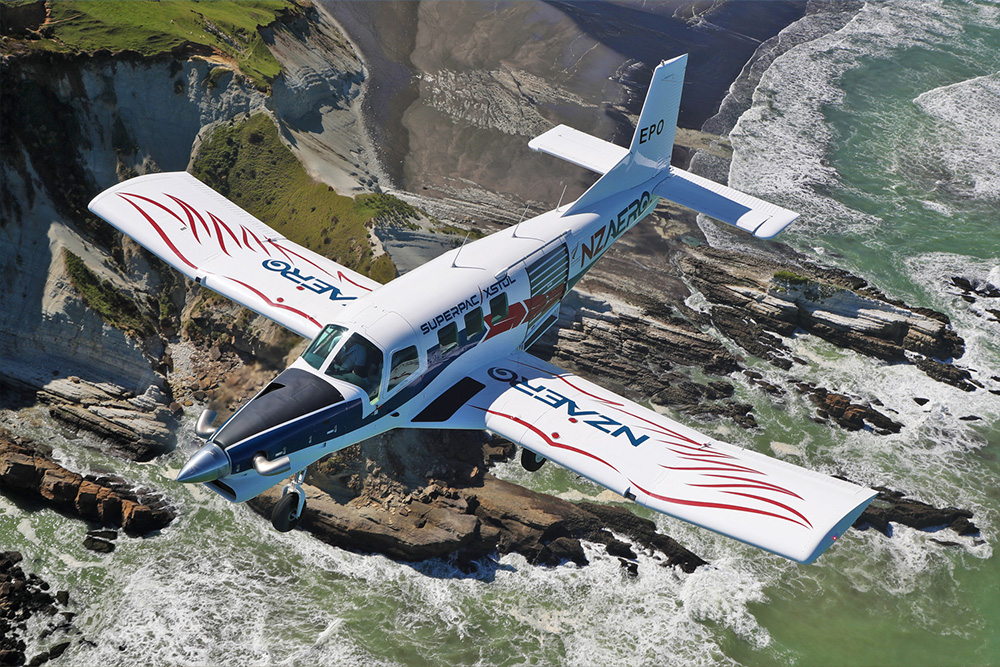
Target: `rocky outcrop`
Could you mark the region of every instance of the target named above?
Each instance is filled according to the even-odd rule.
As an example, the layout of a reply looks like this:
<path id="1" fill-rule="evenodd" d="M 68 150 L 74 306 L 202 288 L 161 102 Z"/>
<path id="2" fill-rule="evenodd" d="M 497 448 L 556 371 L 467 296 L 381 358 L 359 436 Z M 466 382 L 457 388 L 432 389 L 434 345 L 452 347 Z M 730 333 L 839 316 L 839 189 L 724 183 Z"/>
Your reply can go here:
<path id="1" fill-rule="evenodd" d="M 636 556 L 632 546 L 640 546 L 668 566 L 676 565 L 689 573 L 706 562 L 656 530 L 653 523 L 639 518 L 623 506 L 575 503 L 529 490 L 484 473 L 491 461 L 510 458 L 517 449 L 501 440 L 483 442 L 479 436 L 444 432 L 420 432 L 369 441 L 320 466 L 306 487 L 307 504 L 301 527 L 329 544 L 356 551 L 382 554 L 404 561 L 454 557 L 461 563 L 495 554 L 518 553 L 537 565 L 557 565 L 568 561 L 581 565 L 588 563 L 581 540 L 603 545 L 609 554 L 622 559 L 627 570 Z M 280 488 L 274 488 L 250 502 L 252 508 L 267 517 L 280 495 Z M 622 542 L 616 535 L 628 536 L 634 543 Z"/>
<path id="2" fill-rule="evenodd" d="M 817 408 L 815 420 L 821 423 L 829 419 L 849 431 L 867 429 L 881 435 L 900 432 L 903 425 L 893 420 L 877 410 L 870 404 L 854 403 L 851 398 L 845 395 L 831 392 L 812 383 L 804 382 L 796 384 L 796 389 L 809 397 Z"/>
<path id="3" fill-rule="evenodd" d="M 110 382 L 92 383 L 75 376 L 50 380 L 40 390 L 22 381 L 0 376 L 0 385 L 7 391 L 18 394 L 26 401 L 43 403 L 49 407 L 49 414 L 74 431 L 84 431 L 100 439 L 122 456 L 135 461 L 147 461 L 171 449 L 175 443 L 175 431 L 178 425 L 168 399 L 156 385 L 150 385 L 140 397 L 118 385 Z"/>
<path id="4" fill-rule="evenodd" d="M 81 475 L 66 469 L 51 459 L 51 451 L 43 446 L 0 432 L 0 490 L 35 499 L 69 514 L 104 525 L 119 526 L 131 535 L 144 535 L 164 528 L 176 517 L 176 513 L 161 496 L 133 488 L 123 479 L 103 476 Z"/>
<path id="5" fill-rule="evenodd" d="M 909 307 L 898 301 L 891 300 L 861 279 L 841 271 L 818 267 L 801 260 L 783 263 L 756 255 L 701 246 L 684 248 L 677 263 L 690 282 L 710 303 L 709 316 L 715 325 L 747 351 L 782 368 L 790 368 L 793 361 L 790 351 L 776 335 L 790 336 L 800 331 L 808 332 L 843 348 L 889 362 L 907 362 L 911 359 L 950 360 L 964 354 L 964 341 L 951 329 L 948 317 L 930 309 Z"/>
<path id="6" fill-rule="evenodd" d="M 981 532 L 970 520 L 974 516 L 971 511 L 952 507 L 938 508 L 926 503 L 909 498 L 902 492 L 882 487 L 873 487 L 878 491 L 878 495 L 859 517 L 853 526 L 859 529 L 874 528 L 888 537 L 892 536 L 892 523 L 897 523 L 918 529 L 930 531 L 947 528 L 951 530 L 959 536 L 978 536 Z M 938 541 L 947 546 L 946 542 Z"/>
<path id="7" fill-rule="evenodd" d="M 65 610 L 69 600 L 68 591 L 59 591 L 52 595 L 50 585 L 33 573 L 26 574 L 19 564 L 23 561 L 22 553 L 15 551 L 0 552 L 0 665 L 38 665 L 60 656 L 72 643 L 64 639 L 66 632 L 71 629 L 71 622 L 75 614 Z M 32 623 L 31 632 L 36 632 L 43 637 L 51 637 L 49 648 L 27 662 L 25 653 L 29 618 L 44 616 L 49 620 Z"/>

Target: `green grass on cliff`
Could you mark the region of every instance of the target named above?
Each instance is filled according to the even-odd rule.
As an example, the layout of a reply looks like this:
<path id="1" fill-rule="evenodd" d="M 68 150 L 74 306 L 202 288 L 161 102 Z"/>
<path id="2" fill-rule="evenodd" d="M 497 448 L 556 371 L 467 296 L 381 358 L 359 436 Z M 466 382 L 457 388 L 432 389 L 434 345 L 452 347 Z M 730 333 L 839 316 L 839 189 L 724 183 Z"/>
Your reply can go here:
<path id="1" fill-rule="evenodd" d="M 333 260 L 383 283 L 395 277 L 396 270 L 387 254 L 375 259 L 368 238 L 368 227 L 374 218 L 388 211 L 409 212 L 407 205 L 388 195 L 363 195 L 353 198 L 337 194 L 330 186 L 312 180 L 293 153 L 280 141 L 277 128 L 269 115 L 260 113 L 242 122 L 219 126 L 201 146 L 192 170 L 194 175 L 288 238 Z"/>
<path id="2" fill-rule="evenodd" d="M 96 312 L 104 321 L 125 333 L 139 337 L 144 337 L 153 334 L 153 328 L 149 319 L 143 316 L 139 307 L 132 299 L 126 296 L 113 284 L 100 278 L 90 271 L 82 259 L 68 250 L 64 248 L 64 263 L 71 282 L 87 306 Z"/>
<path id="3" fill-rule="evenodd" d="M 236 61 L 241 71 L 252 79 L 263 90 L 280 73 L 280 66 L 265 44 L 257 28 L 273 23 L 283 13 L 302 11 L 288 0 L 248 0 L 237 2 L 170 0 L 161 2 L 146 0 L 63 0 L 49 3 L 49 20 L 40 30 L 43 39 L 32 42 L 35 47 L 49 50 L 92 52 L 103 49 L 115 52 L 128 50 L 149 56 L 169 52 L 174 48 L 187 42 L 216 49 Z"/>

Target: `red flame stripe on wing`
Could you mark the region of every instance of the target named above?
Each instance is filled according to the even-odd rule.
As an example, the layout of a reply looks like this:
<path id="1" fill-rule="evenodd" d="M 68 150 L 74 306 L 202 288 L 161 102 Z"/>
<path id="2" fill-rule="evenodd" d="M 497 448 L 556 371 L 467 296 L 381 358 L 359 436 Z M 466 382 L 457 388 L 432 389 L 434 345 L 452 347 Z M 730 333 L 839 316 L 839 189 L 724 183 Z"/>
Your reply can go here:
<path id="1" fill-rule="evenodd" d="M 273 301 L 259 290 L 248 284 L 239 280 L 232 278 L 227 278 L 246 288 L 258 296 L 269 305 L 275 308 L 286 310 L 307 319 L 318 327 L 322 326 L 318 321 L 306 313 L 295 308 L 279 303 Z"/>
<path id="2" fill-rule="evenodd" d="M 528 422 L 518 417 L 491 410 L 480 408 L 485 410 L 487 413 L 506 418 L 526 427 L 544 440 L 549 445 L 555 448 L 571 451 L 593 459 L 607 466 L 616 472 L 619 472 L 616 467 L 599 457 L 587 451 L 574 447 L 555 442 L 547 434 Z"/>
<path id="3" fill-rule="evenodd" d="M 119 196 L 135 208 L 149 223 L 169 248 L 181 261 L 192 269 L 197 271 L 198 267 L 191 262 L 178 250 L 169 237 L 159 226 L 146 211 L 133 201 L 127 198 L 129 196 L 134 196 L 138 197 L 138 195 L 128 195 L 128 193 L 119 193 Z M 146 199 L 144 197 L 139 198 Z"/>
<path id="4" fill-rule="evenodd" d="M 182 207 L 188 217 L 191 228 L 196 240 L 201 243 L 197 227 L 194 222 L 194 218 L 198 219 L 207 235 L 211 237 L 211 231 L 201 214 L 193 207 L 177 197 L 169 194 L 165 195 Z"/>
<path id="5" fill-rule="evenodd" d="M 634 486 L 648 496 L 668 503 L 688 506 L 727 510 L 757 514 L 777 518 L 808 528 L 812 528 L 808 521 L 805 522 L 786 516 L 765 510 L 729 504 L 701 501 L 688 500 L 664 496 L 650 492 L 638 485 L 632 482 Z"/>
<path id="6" fill-rule="evenodd" d="M 691 486 L 713 488 L 754 488 L 782 493 L 792 496 L 800 500 L 805 500 L 796 493 L 792 491 L 771 483 L 747 478 L 725 475 L 712 474 L 703 476 L 705 477 L 723 479 L 728 479 L 740 482 L 746 482 L 743 484 L 688 484 Z"/>

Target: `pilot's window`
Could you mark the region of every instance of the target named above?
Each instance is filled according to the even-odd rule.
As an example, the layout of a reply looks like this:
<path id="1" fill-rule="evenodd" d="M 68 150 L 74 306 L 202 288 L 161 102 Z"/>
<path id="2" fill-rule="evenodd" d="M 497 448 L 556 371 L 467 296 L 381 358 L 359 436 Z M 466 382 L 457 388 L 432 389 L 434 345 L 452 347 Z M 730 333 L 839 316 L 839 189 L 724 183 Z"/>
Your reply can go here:
<path id="1" fill-rule="evenodd" d="M 317 336 L 307 350 L 303 353 L 302 357 L 309 365 L 318 370 L 336 346 L 346 331 L 344 327 L 332 324 L 326 326 Z"/>
<path id="2" fill-rule="evenodd" d="M 477 307 L 465 315 L 465 334 L 467 340 L 472 340 L 478 336 L 484 329 L 483 313 L 481 307 Z"/>
<path id="3" fill-rule="evenodd" d="M 419 363 L 418 354 L 416 346 L 412 346 L 395 352 L 392 357 L 387 388 L 390 391 L 402 382 L 419 368 Z"/>
<path id="4" fill-rule="evenodd" d="M 439 343 L 439 352 L 443 354 L 457 347 L 458 343 L 457 330 L 457 324 L 453 322 L 440 329 L 438 333 Z"/>
<path id="5" fill-rule="evenodd" d="M 490 322 L 494 325 L 508 317 L 508 306 L 506 293 L 502 293 L 490 300 L 490 314 L 491 318 Z"/>
<path id="6" fill-rule="evenodd" d="M 330 376 L 355 385 L 363 389 L 373 401 L 378 395 L 383 365 L 383 354 L 375 345 L 359 334 L 355 333 L 350 336 L 337 353 L 326 372 Z"/>

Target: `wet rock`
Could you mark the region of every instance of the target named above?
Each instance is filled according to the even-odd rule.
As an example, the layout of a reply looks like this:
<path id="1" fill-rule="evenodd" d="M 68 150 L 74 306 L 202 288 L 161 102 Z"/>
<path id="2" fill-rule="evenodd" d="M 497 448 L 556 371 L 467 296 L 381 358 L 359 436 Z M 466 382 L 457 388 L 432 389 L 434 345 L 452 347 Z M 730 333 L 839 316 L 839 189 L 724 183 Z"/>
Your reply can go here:
<path id="1" fill-rule="evenodd" d="M 976 387 L 972 382 L 971 374 L 967 369 L 961 368 L 928 358 L 918 358 L 914 363 L 920 369 L 935 380 L 951 385 L 968 392 L 975 391 Z"/>
<path id="2" fill-rule="evenodd" d="M 812 401 L 817 407 L 817 415 L 823 418 L 829 418 L 845 429 L 852 431 L 856 431 L 868 428 L 878 434 L 882 435 L 901 432 L 902 425 L 888 417 L 871 406 L 852 402 L 850 398 L 807 383 L 800 383 L 796 388 L 801 392 L 807 394 Z"/>
<path id="3" fill-rule="evenodd" d="M 55 615 L 59 606 L 66 606 L 60 596 L 54 597 L 46 591 L 51 587 L 34 573 L 26 574 L 21 567 L 22 555 L 15 551 L 0 552 L 0 665 L 11 665 L 38 664 L 62 654 L 68 642 L 61 642 L 41 654 L 41 662 L 37 662 L 39 655 L 32 659 L 31 663 L 26 663 L 25 651 L 27 646 L 28 619 L 37 615 L 55 617 L 50 621 L 35 622 L 31 624 L 32 632 L 37 632 L 39 636 L 31 636 L 32 641 L 36 642 L 54 633 L 69 631 L 71 627 L 65 617 Z"/>
<path id="4" fill-rule="evenodd" d="M 980 530 L 970 521 L 974 515 L 971 511 L 952 507 L 936 508 L 926 503 L 909 498 L 902 492 L 882 487 L 873 487 L 879 494 L 854 523 L 855 528 L 864 529 L 870 526 L 887 536 L 893 535 L 890 523 L 898 523 L 922 530 L 948 528 L 961 535 L 978 535 Z"/>
<path id="5" fill-rule="evenodd" d="M 336 546 L 357 551 L 381 553 L 403 561 L 455 556 L 460 562 L 496 554 L 520 553 L 532 563 L 549 566 L 567 562 L 583 565 L 587 563 L 581 540 L 605 545 L 610 555 L 635 558 L 633 547 L 614 536 L 623 534 L 668 562 L 689 571 L 705 562 L 657 532 L 653 523 L 641 520 L 624 508 L 572 503 L 482 474 L 473 481 L 461 471 L 474 464 L 485 469 L 486 459 L 500 449 L 494 439 L 483 442 L 449 433 L 450 443 L 436 443 L 435 432 L 424 432 L 414 439 L 364 445 L 372 458 L 363 464 L 365 447 L 355 452 L 358 459 L 345 457 L 335 462 L 348 469 L 337 472 L 327 467 L 309 478 L 324 489 L 306 485 L 307 505 L 301 528 Z M 418 488 L 402 483 L 408 477 L 391 469 L 396 463 L 411 469 L 426 454 L 441 455 L 449 451 L 467 460 L 453 463 L 450 470 L 437 469 L 435 477 L 409 478 Z M 249 506 L 267 517 L 281 493 L 275 488 L 249 502 Z"/>
<path id="6" fill-rule="evenodd" d="M 778 336 L 793 336 L 798 330 L 812 333 L 838 346 L 880 359 L 896 362 L 909 362 L 908 353 L 915 353 L 931 363 L 915 364 L 936 379 L 953 383 L 961 380 L 962 370 L 932 359 L 958 358 L 964 353 L 964 341 L 954 332 L 946 316 L 930 309 L 912 308 L 888 298 L 861 279 L 842 271 L 821 268 L 796 257 L 793 265 L 757 255 L 701 246 L 685 246 L 677 263 L 694 287 L 711 303 L 711 322 L 747 351 L 785 369 L 791 366 L 791 353 Z"/>
<path id="7" fill-rule="evenodd" d="M 0 431 L 0 490 L 36 498 L 64 512 L 107 525 L 120 526 L 131 534 L 140 535 L 164 528 L 176 517 L 176 513 L 161 497 L 133 489 L 122 479 L 111 477 L 82 476 L 64 468 L 51 458 L 51 451 L 44 447 Z"/>
<path id="8" fill-rule="evenodd" d="M 93 535 L 88 533 L 85 537 L 83 544 L 84 548 L 93 551 L 101 553 L 111 553 L 115 548 L 115 544 L 106 540 L 98 538 Z"/>

